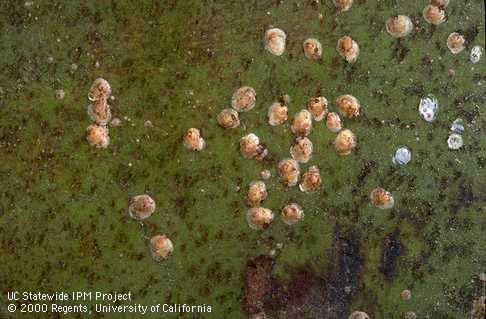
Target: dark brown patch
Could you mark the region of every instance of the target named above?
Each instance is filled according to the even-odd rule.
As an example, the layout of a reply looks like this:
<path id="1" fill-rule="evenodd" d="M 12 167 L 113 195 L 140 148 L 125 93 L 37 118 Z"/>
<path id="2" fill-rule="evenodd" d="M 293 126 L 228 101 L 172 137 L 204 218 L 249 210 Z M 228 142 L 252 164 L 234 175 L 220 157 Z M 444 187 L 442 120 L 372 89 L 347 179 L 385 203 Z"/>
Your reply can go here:
<path id="1" fill-rule="evenodd" d="M 453 213 L 457 213 L 462 207 L 468 208 L 472 205 L 474 200 L 474 196 L 473 192 L 472 185 L 463 181 L 459 186 L 458 188 L 457 195 L 457 202 L 453 205 L 452 205 L 451 209 Z"/>
<path id="2" fill-rule="evenodd" d="M 272 280 L 271 275 L 274 264 L 274 259 L 268 256 L 261 255 L 257 257 L 249 262 L 246 271 L 246 294 L 244 304 L 245 309 L 250 314 L 256 314 L 264 310 L 264 305 L 267 301 L 272 290 Z"/>
<path id="3" fill-rule="evenodd" d="M 388 279 L 392 279 L 396 277 L 398 273 L 397 268 L 397 258 L 402 254 L 403 250 L 402 244 L 399 239 L 400 233 L 399 227 L 392 233 L 387 235 L 384 240 L 381 261 L 379 268 L 379 271 Z"/>
<path id="4" fill-rule="evenodd" d="M 399 63 L 403 61 L 406 57 L 410 51 L 410 49 L 404 46 L 400 39 L 396 39 L 393 46 L 393 53 L 394 57 Z"/>
<path id="5" fill-rule="evenodd" d="M 337 319 L 346 317 L 349 313 L 353 295 L 359 290 L 359 276 L 362 266 L 362 261 L 359 250 L 359 235 L 354 231 L 345 234 L 338 225 L 335 230 L 333 247 L 329 253 L 329 257 L 332 261 L 330 268 L 322 273 L 317 272 L 310 266 L 295 270 L 290 280 L 285 283 L 272 277 L 272 271 L 275 260 L 267 256 L 260 256 L 249 262 L 246 272 L 246 288 L 245 309 L 252 315 L 262 311 L 273 316 L 284 311 L 287 319 L 316 318 Z"/>

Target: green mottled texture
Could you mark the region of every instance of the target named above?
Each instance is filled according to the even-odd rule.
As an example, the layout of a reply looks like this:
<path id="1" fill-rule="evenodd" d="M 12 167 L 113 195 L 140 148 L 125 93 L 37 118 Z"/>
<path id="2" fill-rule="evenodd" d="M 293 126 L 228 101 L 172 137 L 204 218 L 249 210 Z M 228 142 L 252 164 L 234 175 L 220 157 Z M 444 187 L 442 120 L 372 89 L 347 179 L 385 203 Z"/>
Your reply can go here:
<path id="1" fill-rule="evenodd" d="M 310 1 L 46 1 L 35 1 L 27 8 L 22 1 L 7 0 L 0 2 L 0 317 L 7 314 L 6 291 L 131 291 L 135 302 L 144 304 L 169 303 L 205 304 L 213 306 L 212 314 L 182 315 L 178 318 L 248 318 L 243 308 L 245 267 L 249 259 L 268 252 L 281 242 L 284 248 L 276 256 L 275 276 L 287 281 L 295 269 L 308 266 L 317 273 L 326 272 L 335 223 L 359 231 L 364 266 L 360 276 L 361 284 L 350 308 L 368 312 L 372 318 L 399 318 L 403 311 L 415 311 L 419 318 L 467 318 L 473 299 L 484 293 L 477 275 L 485 271 L 486 157 L 486 76 L 485 59 L 473 66 L 467 58 L 472 45 L 485 46 L 484 4 L 481 0 L 452 0 L 447 10 L 448 22 L 433 28 L 420 15 L 427 1 L 357 0 L 349 12 L 337 13 L 330 0 L 315 5 Z M 288 124 L 271 128 L 266 121 L 266 109 L 282 92 L 291 95 L 290 118 L 320 89 L 334 111 L 336 97 L 348 93 L 361 100 L 362 116 L 355 120 L 344 119 L 344 125 L 358 135 L 358 149 L 347 157 L 338 156 L 331 145 L 335 135 L 327 130 L 323 122 L 316 123 L 310 138 L 314 144 L 314 158 L 301 169 L 320 164 L 324 185 L 315 194 L 303 194 L 295 187 L 286 191 L 276 176 L 276 161 L 288 156 L 292 137 Z M 88 90 L 93 80 L 101 75 L 111 83 L 115 100 L 110 102 L 114 115 L 122 119 L 122 126 L 110 128 L 111 146 L 104 151 L 87 145 L 83 135 L 90 121 L 86 112 Z M 263 205 L 275 211 L 277 219 L 268 230 L 259 233 L 247 227 L 244 197 L 248 185 L 267 167 L 274 177 L 267 183 L 269 197 Z M 233 91 L 244 84 L 257 90 L 257 107 L 241 116 L 241 127 L 225 131 L 215 123 L 218 112 L 229 105 Z M 379 270 L 384 237 L 398 228 L 404 250 L 397 260 L 397 276 L 389 281 Z M 273 160 L 261 163 L 243 158 L 237 149 L 240 137 L 254 131 L 268 147 Z M 157 211 L 143 225 L 129 218 L 126 207 L 131 196 L 148 192 L 157 202 Z M 262 34 L 267 25 L 278 26 L 288 33 L 287 51 L 280 58 L 263 51 Z M 409 14 L 418 26 L 410 36 L 398 41 L 385 32 L 384 21 L 393 14 Z M 174 241 L 175 253 L 161 265 L 151 259 L 147 239 L 158 233 L 165 233 Z M 348 65 L 335 53 L 336 40 L 347 33 L 360 44 L 361 53 L 356 64 Z M 431 124 L 422 120 L 416 110 L 421 96 L 432 92 L 440 101 L 438 119 Z M 450 123 L 459 116 L 466 121 L 465 148 L 450 152 L 446 144 Z M 278 218 L 280 208 L 291 199 L 303 206 L 306 219 L 291 229 Z M 180 140 L 188 127 L 200 127 L 209 147 L 197 154 L 184 149 Z M 391 211 L 380 211 L 369 204 L 369 192 L 378 185 L 394 193 L 396 205 Z M 453 56 L 445 45 L 448 34 L 457 30 L 469 36 L 468 50 Z M 307 60 L 302 53 L 302 42 L 309 37 L 321 39 L 324 57 L 318 62 Z M 402 168 L 391 164 L 392 153 L 403 144 L 412 150 L 412 163 Z M 411 301 L 401 301 L 398 294 L 407 287 L 413 292 Z M 91 318 L 131 318 L 137 316 L 108 314 Z M 55 318 L 51 315 L 19 315 L 13 318 Z M 55 99 L 55 90 L 63 88 L 67 96 L 62 100 Z M 148 315 L 143 318 L 171 318 L 175 315 Z M 143 126 L 148 119 L 154 127 Z"/>

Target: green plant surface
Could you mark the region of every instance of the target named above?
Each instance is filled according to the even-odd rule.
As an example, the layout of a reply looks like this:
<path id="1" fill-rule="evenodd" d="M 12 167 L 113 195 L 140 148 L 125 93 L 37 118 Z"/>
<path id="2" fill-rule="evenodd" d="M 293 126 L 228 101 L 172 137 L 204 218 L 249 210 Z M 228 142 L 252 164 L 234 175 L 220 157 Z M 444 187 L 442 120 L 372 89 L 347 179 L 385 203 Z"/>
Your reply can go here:
<path id="1" fill-rule="evenodd" d="M 469 50 L 475 45 L 485 46 L 484 2 L 479 0 L 450 1 L 447 22 L 435 27 L 425 22 L 421 15 L 427 1 L 357 0 L 349 12 L 338 13 L 330 1 L 173 1 L 7 1 L 0 2 L 0 308 L 0 314 L 14 318 L 58 318 L 49 314 L 8 314 L 6 294 L 10 291 L 74 291 L 131 292 L 139 304 L 176 303 L 212 306 L 211 314 L 149 314 L 142 318 L 249 318 L 244 308 L 246 265 L 254 257 L 276 250 L 274 276 L 285 284 L 302 268 L 325 278 L 330 267 L 336 225 L 359 234 L 361 265 L 358 288 L 347 310 L 363 310 L 373 318 L 399 318 L 404 311 L 413 311 L 421 318 L 467 318 L 474 299 L 484 293 L 479 274 L 485 271 L 486 143 L 486 70 L 484 56 L 478 64 L 469 63 Z M 310 138 L 315 145 L 312 160 L 301 167 L 302 171 L 315 164 L 320 165 L 323 184 L 317 192 L 305 195 L 296 188 L 286 189 L 280 182 L 276 168 L 277 161 L 288 156 L 293 137 L 288 123 L 272 128 L 266 121 L 267 108 L 282 94 L 290 95 L 289 119 L 319 90 L 330 102 L 330 109 L 336 112 L 335 99 L 342 94 L 352 94 L 361 101 L 361 116 L 354 120 L 344 119 L 344 126 L 356 133 L 359 147 L 349 156 L 339 156 L 331 145 L 336 135 L 326 129 L 324 122 L 315 122 Z M 85 130 L 90 123 L 87 94 L 92 82 L 100 76 L 108 80 L 113 88 L 112 113 L 123 125 L 110 128 L 111 145 L 106 149 L 94 149 L 85 140 Z M 270 197 L 262 204 L 275 212 L 275 222 L 265 231 L 254 231 L 247 226 L 245 195 L 250 181 L 258 180 L 262 169 L 269 169 L 273 177 L 266 183 Z M 256 88 L 257 107 L 241 116 L 242 126 L 224 131 L 215 120 L 220 110 L 229 106 L 233 92 L 243 84 Z M 385 237 L 398 229 L 402 249 L 393 279 L 379 272 Z M 131 219 L 127 213 L 129 198 L 146 192 L 156 200 L 157 211 L 143 223 Z M 241 157 L 238 140 L 250 132 L 256 133 L 269 149 L 270 158 L 262 162 Z M 263 50 L 263 30 L 272 24 L 288 33 L 286 52 L 278 58 Z M 410 15 L 416 27 L 411 35 L 398 41 L 386 33 L 385 21 L 393 14 Z M 162 264 L 152 261 L 148 238 L 159 233 L 166 233 L 174 243 L 174 254 Z M 338 38 L 348 34 L 360 44 L 360 55 L 356 64 L 347 64 L 335 50 Z M 437 119 L 432 123 L 424 122 L 417 110 L 420 98 L 430 93 L 438 98 L 440 105 Z M 196 153 L 184 149 L 181 137 L 190 126 L 200 128 L 208 148 Z M 448 149 L 446 142 L 451 124 L 457 117 L 465 120 L 464 147 L 456 152 Z M 390 191 L 395 199 L 394 209 L 383 211 L 371 206 L 368 194 L 379 185 Z M 279 211 L 290 200 L 302 205 L 306 218 L 291 228 L 280 220 Z M 302 42 L 311 36 L 321 40 L 324 55 L 320 61 L 307 60 L 302 52 Z M 456 30 L 467 35 L 467 50 L 452 56 L 446 45 L 447 36 Z M 391 158 L 397 148 L 404 145 L 412 150 L 412 161 L 406 166 L 393 166 Z M 134 318 L 133 314 L 108 314 L 92 314 L 91 318 Z M 399 295 L 404 288 L 412 290 L 412 300 L 402 301 Z M 65 99 L 55 99 L 57 89 L 65 90 Z"/>

